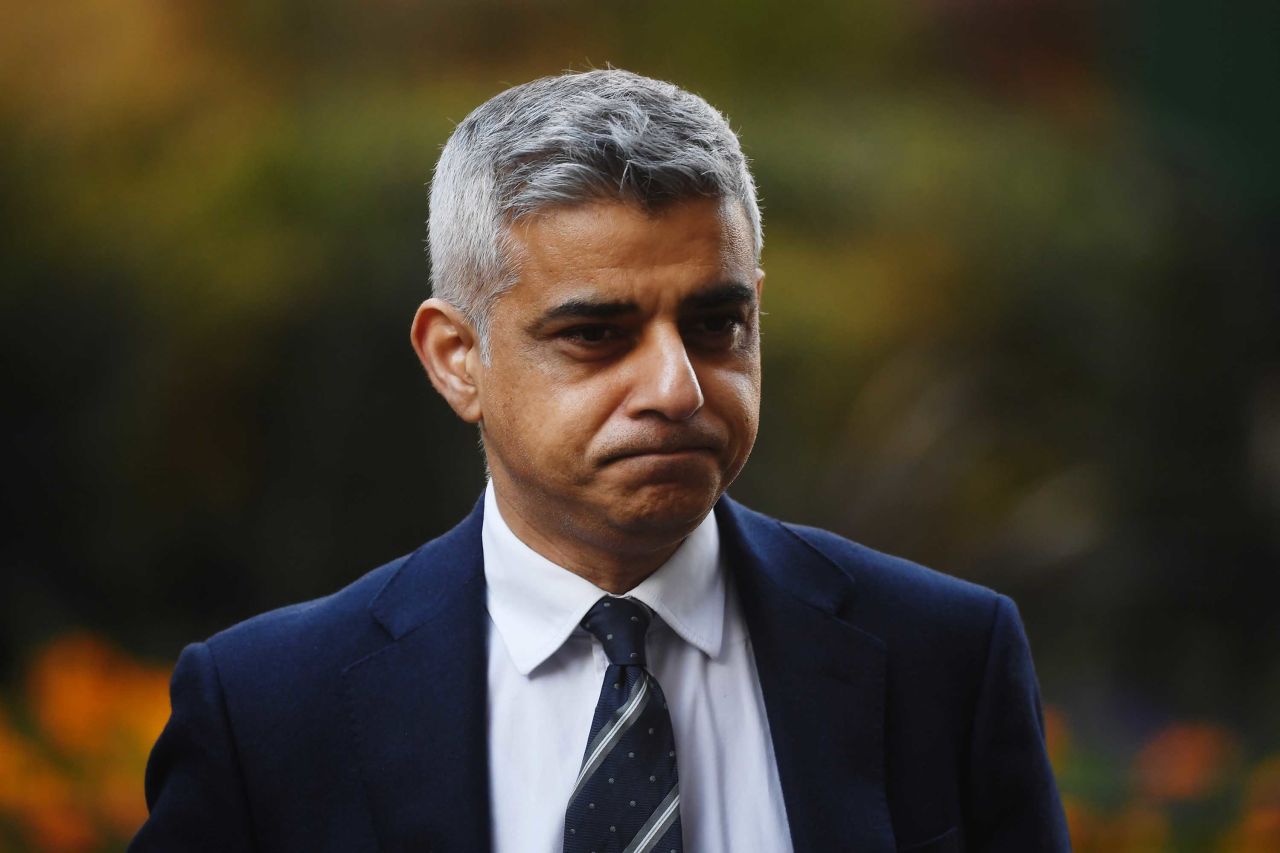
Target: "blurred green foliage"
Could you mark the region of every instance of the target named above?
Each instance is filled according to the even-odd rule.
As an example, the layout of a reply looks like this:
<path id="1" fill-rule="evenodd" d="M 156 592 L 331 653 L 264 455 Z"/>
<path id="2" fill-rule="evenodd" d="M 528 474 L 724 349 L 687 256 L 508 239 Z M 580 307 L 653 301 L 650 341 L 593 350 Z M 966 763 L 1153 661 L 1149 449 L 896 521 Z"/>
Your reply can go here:
<path id="1" fill-rule="evenodd" d="M 1077 739 L 1123 765 L 1171 719 L 1204 717 L 1232 727 L 1249 756 L 1280 748 L 1280 579 L 1280 295 L 1276 286 L 1280 132 L 1270 94 L 1276 78 L 1276 6 L 1037 2 L 679 3 L 309 1 L 246 3 L 75 0 L 8 7 L 0 36 L 0 294 L 5 412 L 0 674 L 10 682 L 38 644 L 70 628 L 89 627 L 144 655 L 170 660 L 182 644 L 270 606 L 326 593 L 450 526 L 480 493 L 483 471 L 472 434 L 436 400 L 407 347 L 407 323 L 428 285 L 423 245 L 429 170 L 453 123 L 502 87 L 570 67 L 613 64 L 682 83 L 727 111 L 754 162 L 766 217 L 765 406 L 760 443 L 734 494 L 767 512 L 822 526 L 1011 593 L 1023 607 L 1047 699 L 1070 716 Z M 1078 771 L 1069 784 L 1107 799 L 1106 774 Z"/>

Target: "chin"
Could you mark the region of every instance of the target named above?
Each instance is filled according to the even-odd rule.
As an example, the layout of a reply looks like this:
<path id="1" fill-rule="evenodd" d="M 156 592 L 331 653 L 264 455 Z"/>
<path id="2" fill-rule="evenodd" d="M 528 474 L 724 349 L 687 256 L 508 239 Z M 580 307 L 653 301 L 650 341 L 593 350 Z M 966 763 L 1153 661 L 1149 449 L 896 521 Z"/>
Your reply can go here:
<path id="1" fill-rule="evenodd" d="M 614 506 L 610 514 L 619 528 L 633 534 L 681 538 L 698 526 L 719 497 L 721 489 L 710 483 L 693 486 L 688 483 L 667 483 L 645 484 L 624 496 Z"/>

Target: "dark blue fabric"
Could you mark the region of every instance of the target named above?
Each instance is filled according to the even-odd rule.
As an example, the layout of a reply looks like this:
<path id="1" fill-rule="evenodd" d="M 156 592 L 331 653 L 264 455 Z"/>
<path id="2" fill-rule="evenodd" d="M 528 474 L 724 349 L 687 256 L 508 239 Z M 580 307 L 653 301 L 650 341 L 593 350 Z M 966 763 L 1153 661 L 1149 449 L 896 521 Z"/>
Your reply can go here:
<path id="1" fill-rule="evenodd" d="M 171 682 L 172 715 L 147 764 L 146 797 L 152 815 L 129 848 L 135 853 L 446 851 L 481 853 L 490 849 L 486 688 L 486 620 L 480 505 L 456 529 L 329 597 L 256 617 L 184 650 Z M 737 587 L 758 671 L 793 842 L 798 851 L 853 850 L 884 853 L 946 839 L 946 850 L 1055 853 L 1069 849 L 1063 815 L 1044 747 L 1038 688 L 1023 627 L 1013 602 L 986 589 L 862 547 L 828 532 L 777 522 L 724 498 L 716 507 L 724 559 Z"/>
<path id="2" fill-rule="evenodd" d="M 617 853 L 626 850 L 672 792 L 678 788 L 676 745 L 666 700 L 656 679 L 646 671 L 645 638 L 651 616 L 643 604 L 624 598 L 604 597 L 591 608 L 581 625 L 599 640 L 609 660 L 583 760 L 585 776 L 566 809 L 563 853 Z M 659 835 L 661 851 L 683 851 L 678 810 L 670 827 Z M 599 744 L 615 729 L 622 735 Z M 656 849 L 651 843 L 641 849 Z M 625 713 L 634 707 L 634 716 Z"/>
<path id="3" fill-rule="evenodd" d="M 647 667 L 645 638 L 651 621 L 651 614 L 643 604 L 628 598 L 604 596 L 588 612 L 582 621 L 582 627 L 590 633 L 600 642 L 610 665 Z"/>

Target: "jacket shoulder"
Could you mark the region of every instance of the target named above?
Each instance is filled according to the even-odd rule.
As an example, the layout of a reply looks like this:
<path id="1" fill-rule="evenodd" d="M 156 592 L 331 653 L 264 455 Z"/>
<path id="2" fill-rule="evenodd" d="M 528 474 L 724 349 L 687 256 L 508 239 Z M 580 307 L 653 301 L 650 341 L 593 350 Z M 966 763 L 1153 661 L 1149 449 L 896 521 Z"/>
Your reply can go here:
<path id="1" fill-rule="evenodd" d="M 984 648 L 1000 607 L 1014 607 L 1006 597 L 982 585 L 941 572 L 906 559 L 881 552 L 830 531 L 806 525 L 773 521 L 788 535 L 843 576 L 853 587 L 850 617 L 869 630 L 885 638 L 910 639 L 911 646 L 918 642 L 946 643 L 955 642 L 967 647 Z"/>
<path id="2" fill-rule="evenodd" d="M 902 596 L 934 598 L 991 607 L 998 593 L 984 586 L 919 564 L 904 558 L 884 553 L 824 529 L 803 525 L 781 522 L 784 528 L 839 568 L 860 585 L 868 585 L 886 593 Z"/>
<path id="3" fill-rule="evenodd" d="M 293 604 L 259 614 L 218 632 L 206 641 L 224 679 L 240 671 L 256 674 L 258 678 L 289 677 L 310 662 L 330 667 L 338 660 L 344 665 L 385 641 L 385 632 L 370 615 L 369 608 L 376 596 L 400 570 L 412 555 L 405 555 L 370 571 L 339 591 L 317 599 Z"/>

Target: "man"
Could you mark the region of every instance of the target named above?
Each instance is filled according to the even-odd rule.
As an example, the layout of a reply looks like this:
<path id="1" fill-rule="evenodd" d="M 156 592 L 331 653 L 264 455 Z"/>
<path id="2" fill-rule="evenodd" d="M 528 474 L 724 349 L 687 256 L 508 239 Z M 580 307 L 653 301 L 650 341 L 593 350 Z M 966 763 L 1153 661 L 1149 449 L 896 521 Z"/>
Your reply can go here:
<path id="1" fill-rule="evenodd" d="M 491 478 L 483 500 L 456 529 L 325 599 L 266 614 L 185 649 L 172 680 L 172 715 L 147 768 L 150 815 L 132 850 L 787 851 L 1052 851 L 1068 849 L 1063 817 L 1045 752 L 1036 681 L 1017 611 L 1008 599 L 822 532 L 759 516 L 724 496 L 754 446 L 760 397 L 761 228 L 753 181 L 734 134 L 713 107 L 674 86 L 614 69 L 538 80 L 499 94 L 458 125 L 435 169 L 429 222 L 435 296 L 418 308 L 412 343 L 433 385 L 462 420 L 479 425 Z"/>

